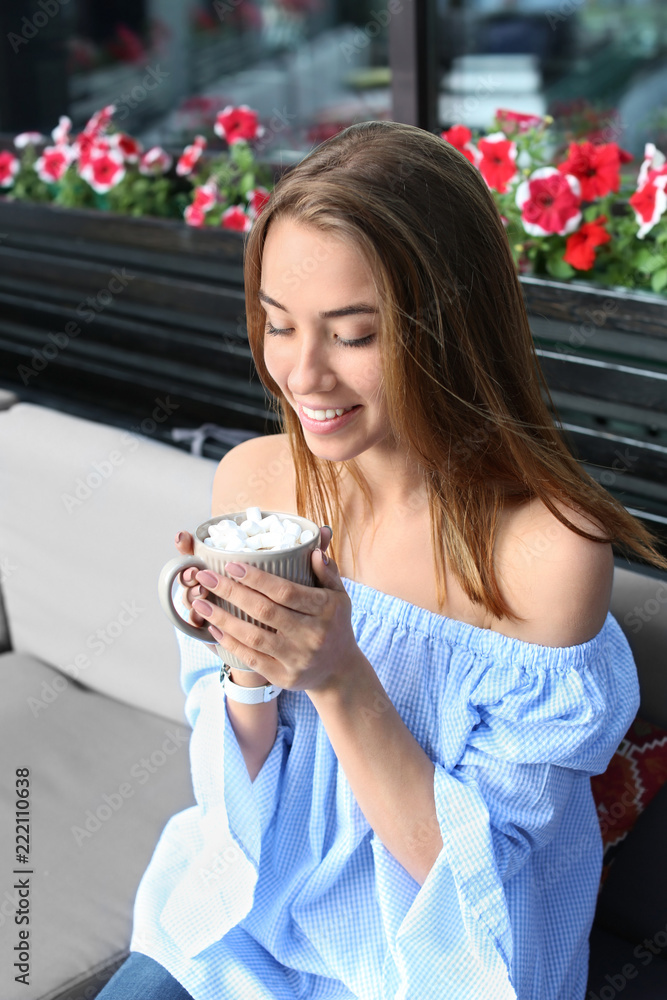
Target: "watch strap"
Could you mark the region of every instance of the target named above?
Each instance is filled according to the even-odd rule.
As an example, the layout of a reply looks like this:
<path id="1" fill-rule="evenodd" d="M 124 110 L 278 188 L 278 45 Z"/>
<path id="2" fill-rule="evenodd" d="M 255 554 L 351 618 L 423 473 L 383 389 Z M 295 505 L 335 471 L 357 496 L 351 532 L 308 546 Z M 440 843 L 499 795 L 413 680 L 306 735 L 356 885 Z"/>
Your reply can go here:
<path id="1" fill-rule="evenodd" d="M 232 679 L 229 664 L 223 663 L 221 669 L 220 678 L 225 694 L 231 700 L 244 704 L 259 704 L 269 702 L 278 696 L 283 689 L 277 685 L 271 684 L 250 687 L 235 684 Z"/>

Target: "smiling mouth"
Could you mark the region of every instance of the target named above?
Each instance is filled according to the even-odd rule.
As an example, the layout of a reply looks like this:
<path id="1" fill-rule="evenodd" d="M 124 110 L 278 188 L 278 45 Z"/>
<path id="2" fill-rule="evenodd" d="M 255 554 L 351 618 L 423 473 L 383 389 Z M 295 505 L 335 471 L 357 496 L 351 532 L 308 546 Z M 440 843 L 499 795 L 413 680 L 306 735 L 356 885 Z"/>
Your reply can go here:
<path id="1" fill-rule="evenodd" d="M 355 406 L 345 408 L 311 409 L 301 404 L 300 405 L 304 414 L 311 419 L 323 421 L 327 419 L 331 419 L 336 416 L 340 416 L 347 412 L 355 408 Z"/>

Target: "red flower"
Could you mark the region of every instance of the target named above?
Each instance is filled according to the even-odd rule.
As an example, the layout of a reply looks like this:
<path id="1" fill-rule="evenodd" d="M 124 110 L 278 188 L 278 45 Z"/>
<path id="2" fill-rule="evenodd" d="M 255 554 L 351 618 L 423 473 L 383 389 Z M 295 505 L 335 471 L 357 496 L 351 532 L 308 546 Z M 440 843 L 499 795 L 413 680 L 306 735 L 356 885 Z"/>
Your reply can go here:
<path id="1" fill-rule="evenodd" d="M 613 192 L 618 192 L 620 181 L 620 163 L 632 158 L 629 154 L 622 150 L 614 143 L 599 145 L 586 141 L 581 143 L 571 143 L 569 147 L 568 159 L 557 167 L 563 173 L 575 176 L 580 182 L 583 201 L 592 201 Z"/>
<path id="2" fill-rule="evenodd" d="M 112 104 L 106 106 L 99 111 L 94 113 L 84 128 L 85 134 L 97 136 L 101 133 L 106 132 L 111 122 L 111 119 L 116 110 L 116 106 Z"/>
<path id="3" fill-rule="evenodd" d="M 667 182 L 667 174 L 662 174 L 642 186 L 630 197 L 629 201 L 634 210 L 637 223 L 640 227 L 636 236 L 642 240 L 650 230 L 661 218 L 667 207 L 667 197 L 664 189 Z"/>
<path id="4" fill-rule="evenodd" d="M 521 209 L 523 226 L 527 233 L 537 236 L 560 235 L 568 235 L 576 230 L 581 220 L 580 201 L 580 186 L 578 180 L 571 175 L 564 175 L 554 168 L 546 167 L 534 171 L 532 175 L 518 186 L 516 194 L 516 204 Z"/>
<path id="5" fill-rule="evenodd" d="M 219 191 L 215 182 L 211 181 L 194 189 L 194 194 L 193 207 L 199 209 L 204 213 L 208 212 L 219 202 Z"/>
<path id="6" fill-rule="evenodd" d="M 201 227 L 205 225 L 205 213 L 201 207 L 192 203 L 191 205 L 187 206 L 184 212 L 184 217 L 187 224 L 196 227 Z"/>
<path id="7" fill-rule="evenodd" d="M 95 134 L 84 132 L 76 136 L 72 144 L 75 155 L 78 159 L 79 165 L 79 170 L 86 166 L 90 159 L 92 151 L 96 142 Z"/>
<path id="8" fill-rule="evenodd" d="M 502 194 L 506 192 L 510 181 L 517 175 L 516 159 L 517 151 L 515 143 L 508 139 L 503 132 L 497 132 L 479 140 L 478 147 L 481 157 L 479 168 L 488 186 Z"/>
<path id="9" fill-rule="evenodd" d="M 129 163 L 137 163 L 142 151 L 142 146 L 137 140 L 125 133 L 120 132 L 111 136 L 112 145 L 120 151 L 123 156 L 125 161 Z"/>
<path id="10" fill-rule="evenodd" d="M 73 151 L 66 145 L 47 146 L 34 164 L 34 168 L 41 180 L 46 183 L 59 182 L 74 157 Z"/>
<path id="11" fill-rule="evenodd" d="M 176 173 L 180 176 L 185 176 L 191 173 L 201 156 L 207 144 L 207 139 L 200 135 L 195 137 L 194 144 L 186 146 L 176 165 Z"/>
<path id="12" fill-rule="evenodd" d="M 595 262 L 595 248 L 609 242 L 611 238 L 610 234 L 604 228 L 603 224 L 607 222 L 606 216 L 602 215 L 593 221 L 584 224 L 567 239 L 564 260 L 577 270 L 590 270 Z"/>
<path id="13" fill-rule="evenodd" d="M 221 220 L 221 227 L 241 232 L 246 232 L 250 230 L 252 226 L 252 221 L 249 215 L 245 213 L 242 207 L 238 206 L 231 206 L 222 213 Z"/>
<path id="14" fill-rule="evenodd" d="M 480 157 L 477 149 L 472 142 L 472 134 L 470 130 L 462 125 L 456 125 L 451 128 L 441 133 L 441 138 L 453 146 L 467 158 L 474 165 L 476 165 Z"/>
<path id="15" fill-rule="evenodd" d="M 259 186 L 251 190 L 247 193 L 248 207 L 248 212 L 253 219 L 257 217 L 265 205 L 269 200 L 270 196 L 270 192 L 263 187 Z"/>
<path id="16" fill-rule="evenodd" d="M 87 163 L 79 172 L 81 176 L 96 192 L 101 194 L 106 193 L 118 184 L 125 175 L 125 168 L 122 155 L 116 150 L 103 151 L 94 149 Z"/>
<path id="17" fill-rule="evenodd" d="M 20 168 L 20 163 L 17 157 L 12 153 L 8 151 L 0 151 L 0 187 L 13 187 L 14 179 Z"/>
<path id="18" fill-rule="evenodd" d="M 538 127 L 542 124 L 543 120 L 540 116 L 512 111 L 505 109 L 497 109 L 495 113 L 495 118 L 502 127 L 506 135 L 513 135 L 517 132 L 522 133 Z"/>
<path id="19" fill-rule="evenodd" d="M 650 142 L 645 145 L 644 159 L 640 167 L 637 182 L 637 188 L 640 189 L 648 182 L 655 183 L 657 177 L 664 175 L 667 171 L 666 161 L 664 154 L 660 151 Z"/>
<path id="20" fill-rule="evenodd" d="M 171 167 L 173 160 L 171 156 L 159 146 L 154 146 L 141 156 L 139 163 L 139 172 L 146 176 L 152 176 L 166 173 Z"/>
<path id="21" fill-rule="evenodd" d="M 246 104 L 235 108 L 229 104 L 222 112 L 218 113 L 214 127 L 215 133 L 226 140 L 230 145 L 242 141 L 247 141 L 261 136 L 265 131 L 264 127 L 258 124 L 258 112 L 251 110 Z"/>

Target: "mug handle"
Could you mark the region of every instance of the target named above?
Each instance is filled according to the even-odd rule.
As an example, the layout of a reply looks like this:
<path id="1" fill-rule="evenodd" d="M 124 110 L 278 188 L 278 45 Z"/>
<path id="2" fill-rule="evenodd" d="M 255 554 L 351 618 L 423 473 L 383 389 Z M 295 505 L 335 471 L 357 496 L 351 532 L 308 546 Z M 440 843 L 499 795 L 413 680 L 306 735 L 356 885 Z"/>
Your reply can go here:
<path id="1" fill-rule="evenodd" d="M 195 566 L 199 569 L 207 569 L 206 564 L 199 558 L 195 556 L 177 556 L 165 564 L 160 573 L 158 581 L 158 594 L 163 611 L 175 626 L 190 637 L 215 645 L 215 640 L 206 626 L 198 627 L 192 625 L 184 620 L 177 611 L 173 603 L 172 590 L 174 581 L 180 572 L 191 566 Z"/>

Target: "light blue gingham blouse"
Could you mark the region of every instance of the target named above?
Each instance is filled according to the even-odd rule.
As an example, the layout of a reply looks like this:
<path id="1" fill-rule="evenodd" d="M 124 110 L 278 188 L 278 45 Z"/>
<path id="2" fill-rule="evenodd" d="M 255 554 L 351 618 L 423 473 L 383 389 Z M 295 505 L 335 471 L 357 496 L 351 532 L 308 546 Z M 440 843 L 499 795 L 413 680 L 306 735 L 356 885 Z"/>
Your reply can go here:
<path id="1" fill-rule="evenodd" d="M 278 698 L 279 725 L 275 743 L 256 780 L 251 782 L 227 712 L 219 677 L 220 661 L 212 649 L 178 631 L 187 717 L 193 729 L 190 748 L 195 805 L 169 819 L 137 892 L 131 948 L 160 961 L 196 1000 L 495 1000 L 584 1000 L 589 939 L 601 869 L 602 843 L 588 776 L 603 772 L 639 706 L 636 666 L 625 636 L 610 611 L 598 635 L 578 646 L 550 647 L 529 643 L 434 613 L 345 577 L 357 642 L 409 730 L 434 764 L 434 795 L 443 846 L 422 887 L 387 850 L 362 814 L 315 709 L 305 691 L 283 691 Z"/>

